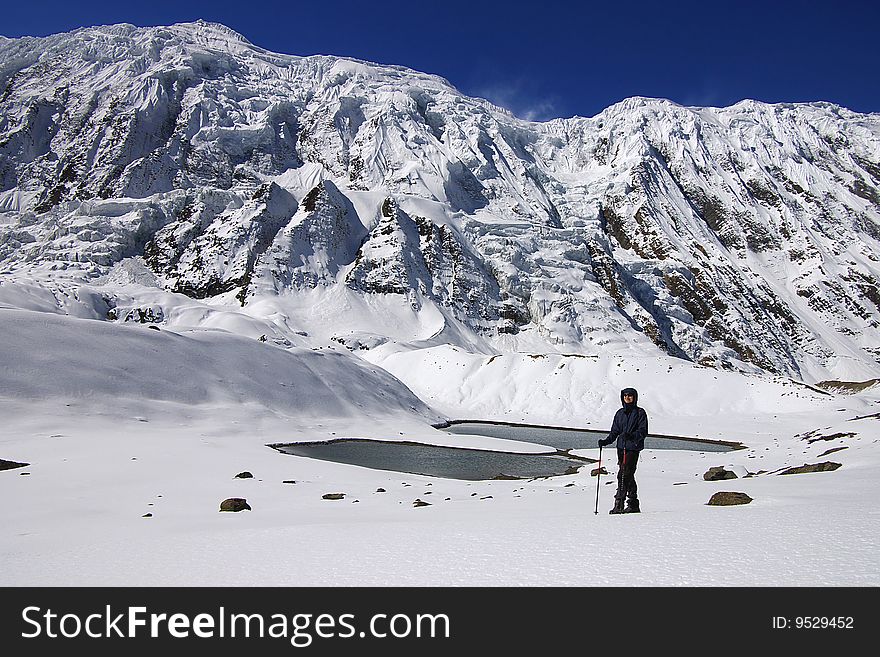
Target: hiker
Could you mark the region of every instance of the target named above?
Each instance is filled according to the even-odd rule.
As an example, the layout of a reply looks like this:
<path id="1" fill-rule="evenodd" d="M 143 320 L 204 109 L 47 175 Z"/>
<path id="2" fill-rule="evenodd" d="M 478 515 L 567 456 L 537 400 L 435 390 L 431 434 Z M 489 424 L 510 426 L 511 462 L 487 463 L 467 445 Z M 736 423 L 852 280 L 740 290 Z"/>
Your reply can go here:
<path id="1" fill-rule="evenodd" d="M 635 473 L 640 452 L 643 448 L 645 439 L 648 433 L 648 419 L 645 410 L 638 406 L 638 392 L 633 388 L 626 388 L 621 391 L 622 408 L 617 411 L 607 438 L 598 440 L 599 447 L 610 445 L 616 440 L 618 459 L 618 484 L 613 508 L 608 512 L 612 514 L 627 513 L 639 513 L 640 509 L 635 478 Z"/>

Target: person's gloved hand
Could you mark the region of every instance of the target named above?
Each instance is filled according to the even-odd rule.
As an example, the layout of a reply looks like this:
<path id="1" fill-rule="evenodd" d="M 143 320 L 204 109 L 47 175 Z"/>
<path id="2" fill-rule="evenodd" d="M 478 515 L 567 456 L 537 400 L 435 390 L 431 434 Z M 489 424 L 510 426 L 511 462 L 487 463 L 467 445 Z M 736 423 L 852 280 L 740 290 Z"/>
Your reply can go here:
<path id="1" fill-rule="evenodd" d="M 599 439 L 597 444 L 601 447 L 602 447 L 606 446 L 612 443 L 614 439 L 608 438 L 604 439 Z"/>

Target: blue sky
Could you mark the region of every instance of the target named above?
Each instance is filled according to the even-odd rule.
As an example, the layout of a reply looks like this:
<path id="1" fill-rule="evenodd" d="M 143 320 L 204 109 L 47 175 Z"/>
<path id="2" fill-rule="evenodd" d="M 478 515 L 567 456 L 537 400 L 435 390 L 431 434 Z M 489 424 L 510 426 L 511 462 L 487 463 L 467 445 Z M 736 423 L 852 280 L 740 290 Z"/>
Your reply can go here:
<path id="1" fill-rule="evenodd" d="M 124 22 L 147 26 L 202 19 L 224 23 L 264 49 L 295 55 L 332 54 L 409 67 L 445 77 L 465 94 L 485 97 L 525 118 L 541 120 L 562 116 L 591 116 L 619 100 L 635 95 L 668 98 L 680 104 L 726 106 L 747 97 L 768 102 L 830 101 L 860 112 L 880 112 L 877 35 L 880 30 L 880 3 L 873 1 L 748 0 L 647 2 L 642 0 L 594 2 L 539 0 L 528 3 L 470 0 L 325 0 L 273 2 L 210 2 L 154 0 L 143 2 L 48 0 L 37 4 L 17 3 L 5 7 L 0 18 L 0 34 L 10 37 L 26 35 L 42 36 L 83 26 Z"/>

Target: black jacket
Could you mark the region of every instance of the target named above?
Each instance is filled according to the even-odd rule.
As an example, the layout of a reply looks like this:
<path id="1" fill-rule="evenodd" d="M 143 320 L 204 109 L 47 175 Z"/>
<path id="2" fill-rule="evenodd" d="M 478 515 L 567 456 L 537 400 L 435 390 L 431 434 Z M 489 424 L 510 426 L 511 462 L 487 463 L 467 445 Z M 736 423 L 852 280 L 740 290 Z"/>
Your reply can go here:
<path id="1" fill-rule="evenodd" d="M 644 447 L 644 442 L 648 432 L 648 421 L 646 411 L 638 406 L 638 392 L 632 388 L 627 388 L 621 391 L 621 402 L 624 406 L 617 411 L 613 420 L 611 429 L 606 440 L 612 442 L 616 438 L 617 442 L 616 448 L 631 451 L 641 451 Z M 623 402 L 623 396 L 624 392 L 631 392 L 634 398 L 633 402 L 628 405 Z"/>

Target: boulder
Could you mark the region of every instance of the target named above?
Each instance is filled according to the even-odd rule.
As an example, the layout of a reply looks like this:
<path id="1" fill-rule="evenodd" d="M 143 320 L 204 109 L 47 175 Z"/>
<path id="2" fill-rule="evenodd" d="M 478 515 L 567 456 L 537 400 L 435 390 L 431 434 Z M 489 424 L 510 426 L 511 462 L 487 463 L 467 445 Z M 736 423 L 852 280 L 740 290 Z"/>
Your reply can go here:
<path id="1" fill-rule="evenodd" d="M 608 475 L 608 471 L 606 470 L 604 466 L 602 466 L 591 470 L 590 475 L 591 476 Z"/>
<path id="2" fill-rule="evenodd" d="M 703 479 L 707 481 L 713 481 L 737 478 L 737 476 L 734 472 L 727 470 L 722 466 L 715 466 L 717 467 L 712 467 L 703 475 Z"/>
<path id="3" fill-rule="evenodd" d="M 243 479 L 248 478 L 253 478 L 253 474 L 247 471 L 244 471 L 239 473 L 234 477 Z"/>
<path id="4" fill-rule="evenodd" d="M 422 499 L 416 499 L 413 503 L 413 507 L 417 507 L 430 506 L 431 504 L 421 500 Z"/>
<path id="5" fill-rule="evenodd" d="M 220 511 L 238 512 L 245 510 L 252 510 L 245 498 L 226 498 L 220 505 Z"/>
<path id="6" fill-rule="evenodd" d="M 340 500 L 345 497 L 345 493 L 330 493 L 322 495 L 322 499 L 329 500 Z"/>
<path id="7" fill-rule="evenodd" d="M 713 494 L 707 504 L 717 506 L 739 505 L 751 503 L 752 498 L 745 493 L 737 492 L 728 492 L 724 491 Z"/>
<path id="8" fill-rule="evenodd" d="M 806 464 L 800 466 L 789 468 L 779 473 L 781 475 L 806 473 L 828 471 L 833 471 L 842 466 L 842 464 L 835 462 L 828 461 L 814 464 Z"/>

